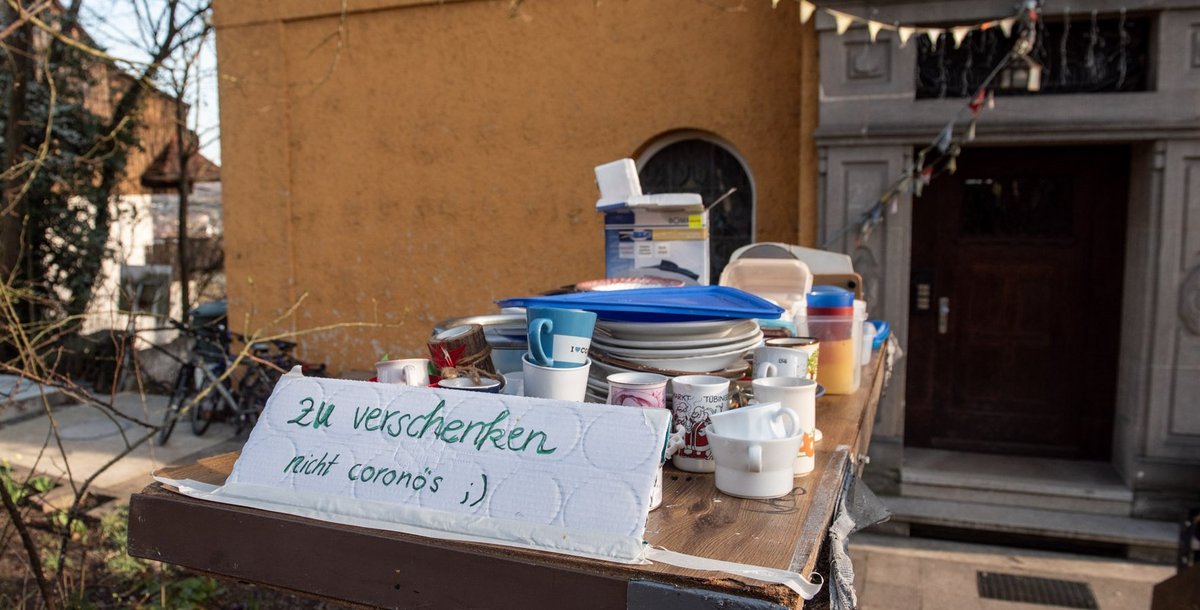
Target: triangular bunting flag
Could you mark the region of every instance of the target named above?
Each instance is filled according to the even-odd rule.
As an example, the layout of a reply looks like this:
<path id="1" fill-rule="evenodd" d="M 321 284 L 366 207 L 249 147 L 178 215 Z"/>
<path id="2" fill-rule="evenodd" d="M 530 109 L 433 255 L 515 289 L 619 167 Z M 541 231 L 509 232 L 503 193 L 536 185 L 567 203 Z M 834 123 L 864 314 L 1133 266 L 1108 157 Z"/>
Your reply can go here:
<path id="1" fill-rule="evenodd" d="M 826 9 L 829 14 L 835 19 L 837 35 L 843 35 L 855 21 L 855 17 L 851 15 L 830 9 Z"/>
<path id="2" fill-rule="evenodd" d="M 928 28 L 923 31 L 923 33 L 928 39 L 931 44 L 936 46 L 938 40 L 944 32 L 944 30 L 939 28 Z"/>
<path id="3" fill-rule="evenodd" d="M 946 125 L 933 142 L 934 147 L 940 152 L 944 154 L 949 148 L 952 142 L 953 136 L 953 127 L 954 123 L 952 121 Z"/>
<path id="4" fill-rule="evenodd" d="M 873 44 L 876 41 L 877 35 L 882 28 L 884 24 L 872 20 L 868 20 L 867 25 L 870 40 Z"/>
<path id="5" fill-rule="evenodd" d="M 985 90 L 981 88 L 978 90 L 969 103 L 969 109 L 973 115 L 978 115 L 984 104 L 986 99 L 986 95 Z"/>
<path id="6" fill-rule="evenodd" d="M 812 16 L 816 9 L 816 5 L 807 0 L 800 0 L 800 9 L 799 14 L 801 23 L 807 23 Z"/>
<path id="7" fill-rule="evenodd" d="M 958 26 L 951 29 L 952 34 L 955 45 L 955 48 L 959 48 L 971 30 L 971 26 Z"/>
<path id="8" fill-rule="evenodd" d="M 1040 91 L 1042 66 L 1038 62 L 1027 59 L 1029 62 L 1029 74 L 1027 84 L 1027 90 L 1031 92 L 1036 92 Z"/>
<path id="9" fill-rule="evenodd" d="M 904 48 L 909 40 L 915 32 L 915 28 L 903 26 L 897 27 L 898 36 L 900 43 L 900 48 Z"/>
<path id="10" fill-rule="evenodd" d="M 1003 33 L 1006 38 L 1011 37 L 1013 26 L 1015 25 L 1016 19 L 1011 17 L 999 21 L 999 26 Z"/>

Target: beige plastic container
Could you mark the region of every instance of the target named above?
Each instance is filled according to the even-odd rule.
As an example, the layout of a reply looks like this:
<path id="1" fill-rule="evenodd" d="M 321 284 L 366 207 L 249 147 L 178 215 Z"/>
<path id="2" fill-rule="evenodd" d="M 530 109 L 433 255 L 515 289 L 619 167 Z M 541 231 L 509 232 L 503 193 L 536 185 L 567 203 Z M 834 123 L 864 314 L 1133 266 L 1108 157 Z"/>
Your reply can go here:
<path id="1" fill-rule="evenodd" d="M 772 301 L 787 311 L 791 311 L 794 304 L 803 302 L 805 296 L 812 288 L 812 275 L 807 265 L 802 261 L 794 259 L 742 258 L 730 262 L 721 273 L 719 284 L 739 289 Z"/>

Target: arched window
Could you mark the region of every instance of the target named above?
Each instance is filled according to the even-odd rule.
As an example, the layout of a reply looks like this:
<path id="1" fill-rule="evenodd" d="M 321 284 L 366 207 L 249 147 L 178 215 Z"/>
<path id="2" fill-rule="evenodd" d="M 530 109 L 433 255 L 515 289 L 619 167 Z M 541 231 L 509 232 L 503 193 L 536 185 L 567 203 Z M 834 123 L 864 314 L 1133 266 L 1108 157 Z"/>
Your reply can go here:
<path id="1" fill-rule="evenodd" d="M 733 250 L 752 242 L 754 237 L 755 193 L 752 176 L 744 160 L 729 143 L 712 134 L 694 131 L 672 133 L 651 143 L 636 161 L 643 193 L 650 194 L 681 192 L 699 193 L 706 205 L 713 202 L 732 188 L 738 189 L 733 195 L 709 211 L 710 250 L 710 283 L 715 285 Z"/>

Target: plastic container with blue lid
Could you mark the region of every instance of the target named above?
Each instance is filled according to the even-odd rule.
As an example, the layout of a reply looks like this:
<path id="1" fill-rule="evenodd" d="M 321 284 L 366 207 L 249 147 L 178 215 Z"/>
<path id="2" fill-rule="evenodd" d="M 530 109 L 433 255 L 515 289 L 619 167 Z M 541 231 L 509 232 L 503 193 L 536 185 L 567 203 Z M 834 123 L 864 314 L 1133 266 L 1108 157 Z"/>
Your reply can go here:
<path id="1" fill-rule="evenodd" d="M 857 391 L 861 382 L 860 362 L 862 345 L 861 328 L 854 315 L 854 293 L 834 286 L 815 286 L 807 296 L 807 315 L 805 320 L 809 335 L 819 340 L 817 382 L 826 388 L 826 393 L 834 395 L 849 395 Z"/>
<path id="2" fill-rule="evenodd" d="M 850 291 L 834 286 L 826 285 L 819 285 L 813 287 L 812 291 L 807 294 L 806 303 L 809 308 L 840 308 L 842 307 L 851 308 L 851 314 L 854 302 L 854 293 Z"/>

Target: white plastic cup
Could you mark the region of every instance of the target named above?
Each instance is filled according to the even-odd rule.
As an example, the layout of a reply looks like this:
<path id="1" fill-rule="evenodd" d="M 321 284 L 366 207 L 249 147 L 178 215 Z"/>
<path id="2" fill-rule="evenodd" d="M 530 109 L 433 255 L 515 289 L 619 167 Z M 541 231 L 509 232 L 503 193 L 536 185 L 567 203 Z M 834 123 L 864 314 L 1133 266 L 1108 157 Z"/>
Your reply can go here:
<path id="1" fill-rule="evenodd" d="M 377 380 L 381 383 L 398 384 L 423 387 L 431 384 L 428 372 L 430 360 L 422 358 L 413 358 L 409 359 L 401 359 L 376 362 Z"/>

